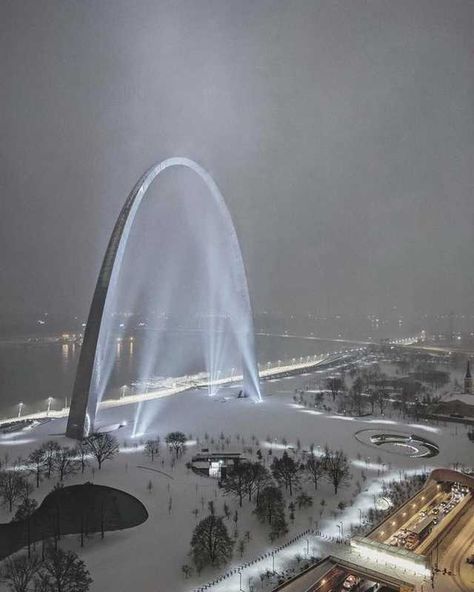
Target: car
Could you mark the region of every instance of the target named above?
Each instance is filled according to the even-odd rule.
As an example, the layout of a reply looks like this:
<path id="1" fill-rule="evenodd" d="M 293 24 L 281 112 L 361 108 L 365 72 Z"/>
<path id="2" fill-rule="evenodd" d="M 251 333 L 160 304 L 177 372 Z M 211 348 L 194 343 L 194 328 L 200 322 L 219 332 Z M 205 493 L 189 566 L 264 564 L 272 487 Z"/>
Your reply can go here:
<path id="1" fill-rule="evenodd" d="M 342 586 L 342 590 L 346 591 L 347 590 L 352 591 L 350 590 L 354 590 L 356 586 L 360 583 L 361 579 L 361 578 L 352 574 L 350 574 L 344 581 Z"/>
<path id="2" fill-rule="evenodd" d="M 398 534 L 398 537 L 401 538 L 406 538 L 408 536 L 409 532 L 407 529 L 401 529 Z"/>

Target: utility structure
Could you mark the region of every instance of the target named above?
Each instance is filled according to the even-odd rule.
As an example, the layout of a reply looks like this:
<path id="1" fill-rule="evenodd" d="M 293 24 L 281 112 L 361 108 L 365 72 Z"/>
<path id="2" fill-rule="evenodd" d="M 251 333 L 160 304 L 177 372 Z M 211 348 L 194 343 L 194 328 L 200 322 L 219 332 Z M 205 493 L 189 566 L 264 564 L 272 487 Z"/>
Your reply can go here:
<path id="1" fill-rule="evenodd" d="M 258 370 L 256 359 L 253 317 L 245 270 L 238 238 L 229 212 L 219 189 L 211 176 L 206 170 L 193 160 L 181 157 L 173 157 L 154 165 L 143 174 L 132 189 L 119 215 L 114 228 L 103 260 L 92 301 L 86 326 L 74 385 L 65 436 L 79 440 L 94 429 L 98 398 L 99 367 L 98 353 L 103 317 L 109 291 L 116 285 L 129 234 L 139 207 L 150 185 L 161 172 L 168 168 L 178 166 L 186 167 L 196 173 L 205 184 L 221 215 L 227 231 L 233 259 L 231 263 L 237 280 L 235 288 L 246 315 L 241 337 L 238 342 L 241 346 L 244 391 L 257 400 L 261 400 Z"/>

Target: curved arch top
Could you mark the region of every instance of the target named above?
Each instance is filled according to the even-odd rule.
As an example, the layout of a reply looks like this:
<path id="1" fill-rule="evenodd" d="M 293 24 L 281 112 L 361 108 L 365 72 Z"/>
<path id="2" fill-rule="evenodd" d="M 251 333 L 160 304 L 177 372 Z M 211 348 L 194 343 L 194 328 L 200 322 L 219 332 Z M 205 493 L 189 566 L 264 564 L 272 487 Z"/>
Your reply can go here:
<path id="1" fill-rule="evenodd" d="M 100 271 L 92 301 L 87 322 L 74 385 L 66 432 L 67 437 L 78 439 L 83 437 L 86 417 L 88 417 L 91 431 L 93 431 L 98 401 L 97 392 L 92 383 L 104 310 L 110 287 L 116 283 L 130 231 L 141 203 L 149 187 L 161 172 L 171 167 L 185 167 L 193 171 L 203 180 L 222 216 L 228 230 L 234 259 L 232 267 L 237 278 L 236 287 L 240 300 L 247 312 L 248 324 L 246 328 L 249 355 L 243 358 L 244 389 L 260 400 L 260 390 L 258 380 L 258 369 L 256 361 L 252 311 L 251 306 L 246 275 L 239 242 L 231 217 L 219 188 L 212 177 L 201 165 L 186 157 L 171 157 L 149 168 L 139 179 L 130 193 L 118 217 L 110 238 Z"/>

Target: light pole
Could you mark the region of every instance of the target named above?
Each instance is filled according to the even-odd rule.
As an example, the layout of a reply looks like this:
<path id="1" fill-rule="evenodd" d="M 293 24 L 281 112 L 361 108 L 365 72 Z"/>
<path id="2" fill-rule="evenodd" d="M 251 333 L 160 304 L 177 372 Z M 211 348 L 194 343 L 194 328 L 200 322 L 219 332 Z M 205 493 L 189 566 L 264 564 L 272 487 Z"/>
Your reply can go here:
<path id="1" fill-rule="evenodd" d="M 48 417 L 51 409 L 51 406 L 53 401 L 53 397 L 49 396 L 47 400 L 47 415 Z"/>
<path id="2" fill-rule="evenodd" d="M 274 551 L 272 551 L 272 572 L 275 573 L 274 560 Z"/>
<path id="3" fill-rule="evenodd" d="M 359 508 L 360 524 L 362 524 L 362 512 L 361 508 Z"/>
<path id="4" fill-rule="evenodd" d="M 309 538 L 306 538 L 306 555 L 308 558 L 309 554 Z"/>
<path id="5" fill-rule="evenodd" d="M 24 404 L 23 402 L 19 402 L 18 407 L 18 418 L 22 417 L 21 416 L 22 411 L 24 406 Z"/>
<path id="6" fill-rule="evenodd" d="M 121 399 L 123 399 L 125 397 L 127 389 L 127 385 L 123 385 L 120 389 L 121 393 Z"/>
<path id="7" fill-rule="evenodd" d="M 239 592 L 242 592 L 242 573 L 240 569 L 238 570 L 239 576 Z"/>
<path id="8" fill-rule="evenodd" d="M 338 522 L 336 525 L 338 529 L 339 533 L 339 537 L 342 538 L 341 530 L 341 526 Z"/>
<path id="9" fill-rule="evenodd" d="M 341 535 L 343 538 L 344 534 L 344 526 L 342 521 L 340 521 L 341 529 Z"/>

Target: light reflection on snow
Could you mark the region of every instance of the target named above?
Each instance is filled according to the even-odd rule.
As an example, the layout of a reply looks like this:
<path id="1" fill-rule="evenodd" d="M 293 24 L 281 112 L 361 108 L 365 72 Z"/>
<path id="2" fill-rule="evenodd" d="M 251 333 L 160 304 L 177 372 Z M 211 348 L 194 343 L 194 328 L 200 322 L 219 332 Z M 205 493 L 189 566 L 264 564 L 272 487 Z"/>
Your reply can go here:
<path id="1" fill-rule="evenodd" d="M 371 462 L 367 462 L 363 460 L 359 459 L 354 459 L 350 461 L 352 465 L 358 468 L 371 470 L 378 471 L 382 471 L 387 470 L 387 465 L 378 463 Z"/>
<path id="2" fill-rule="evenodd" d="M 375 419 L 371 419 L 373 420 L 368 420 L 367 423 L 388 424 L 386 425 L 399 425 L 399 422 L 397 422 L 393 420 Z"/>
<path id="3" fill-rule="evenodd" d="M 421 424 L 408 424 L 408 428 L 409 427 L 420 429 L 433 433 L 439 433 L 441 429 L 434 427 Z"/>
<path id="4" fill-rule="evenodd" d="M 262 443 L 264 448 L 279 450 L 286 450 L 290 448 L 294 448 L 294 444 L 284 444 L 276 442 L 270 442 L 266 441 Z"/>
<path id="5" fill-rule="evenodd" d="M 144 444 L 134 446 L 126 447 L 121 446 L 119 449 L 120 454 L 131 454 L 139 452 L 143 452 L 145 448 Z"/>
<path id="6" fill-rule="evenodd" d="M 0 445 L 4 445 L 13 446 L 17 445 L 30 444 L 36 441 L 35 439 L 27 439 L 3 440 L 4 439 L 0 440 Z"/>

